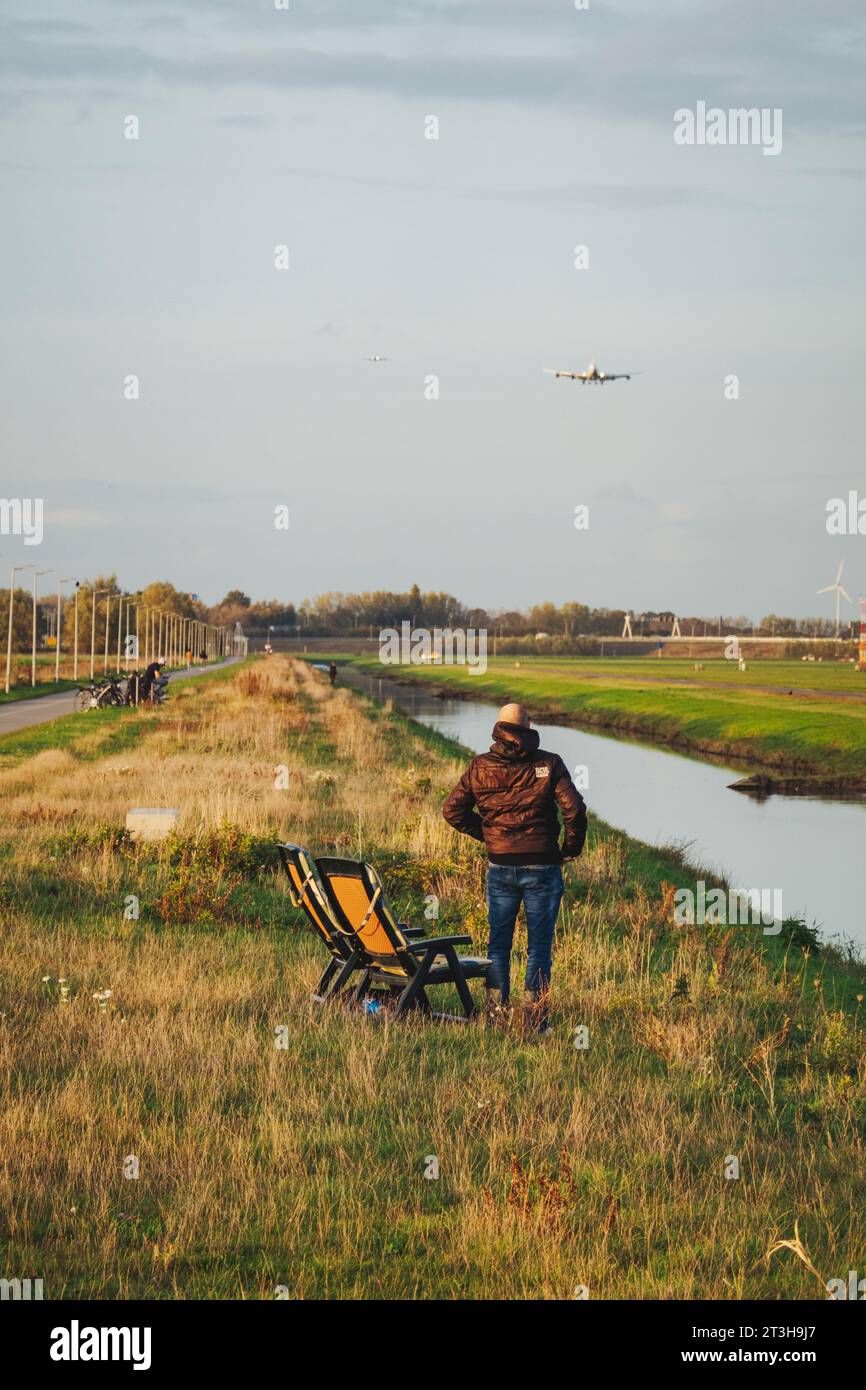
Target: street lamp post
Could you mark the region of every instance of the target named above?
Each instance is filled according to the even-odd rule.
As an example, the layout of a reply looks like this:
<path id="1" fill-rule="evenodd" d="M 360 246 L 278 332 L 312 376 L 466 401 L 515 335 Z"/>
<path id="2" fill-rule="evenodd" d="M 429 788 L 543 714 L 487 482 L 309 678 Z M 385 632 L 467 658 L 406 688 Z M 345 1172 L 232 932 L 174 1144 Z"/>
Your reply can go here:
<path id="1" fill-rule="evenodd" d="M 75 581 L 76 587 L 75 599 L 76 603 L 76 619 L 77 617 L 77 593 L 78 581 L 73 576 L 58 578 L 57 617 L 57 633 L 55 659 L 55 683 L 60 680 L 60 664 L 62 621 L 61 595 L 63 583 Z M 77 640 L 76 642 L 76 665 L 77 663 Z M 77 622 L 76 624 L 76 639 L 77 637 Z"/>
<path id="2" fill-rule="evenodd" d="M 95 643 L 97 599 L 98 595 L 110 592 L 108 589 L 96 590 L 95 587 L 92 591 L 91 635 L 90 672 L 90 679 L 92 684 L 95 678 Z M 106 669 L 107 667 L 107 650 L 106 652 Z"/>
<path id="3" fill-rule="evenodd" d="M 121 667 L 122 629 L 123 603 L 123 596 L 121 592 L 119 599 L 117 633 L 117 640 L 116 669 L 119 675 Z"/>
<path id="4" fill-rule="evenodd" d="M 109 633 L 110 627 L 110 612 L 111 588 L 106 589 L 106 607 L 105 630 L 104 655 L 104 674 L 107 675 L 108 671 Z"/>
<path id="5" fill-rule="evenodd" d="M 61 625 L 61 598 L 62 580 L 58 577 L 56 621 L 55 660 L 55 683 L 59 682 L 60 676 Z"/>
<path id="6" fill-rule="evenodd" d="M 54 571 L 50 568 L 40 571 L 34 568 L 33 577 L 33 601 L 32 624 L 31 671 L 31 685 L 34 689 L 36 685 L 36 656 L 37 634 L 37 578 Z"/>
<path id="7" fill-rule="evenodd" d="M 95 633 L 96 611 L 96 602 L 97 592 L 94 586 L 92 593 L 91 633 L 90 679 L 92 684 L 95 676 Z"/>
<path id="8" fill-rule="evenodd" d="M 73 680 L 78 681 L 78 647 L 79 625 L 78 603 L 79 597 L 79 581 L 75 580 L 75 586 L 74 609 L 74 646 L 73 669 Z"/>
<path id="9" fill-rule="evenodd" d="M 137 672 L 139 668 L 139 648 L 138 644 L 139 608 L 138 604 L 132 604 L 128 599 L 126 607 L 126 629 L 124 659 L 125 670 L 128 677 L 130 670 L 130 663 L 133 662 L 133 670 Z M 131 609 L 134 613 L 134 632 L 131 614 Z"/>
<path id="10" fill-rule="evenodd" d="M 7 638 L 7 655 L 5 689 L 6 693 L 10 693 L 11 671 L 12 634 L 13 622 L 14 582 L 16 572 L 22 572 L 27 569 L 32 569 L 35 565 L 30 564 L 21 566 L 13 566 L 11 570 L 9 616 Z"/>

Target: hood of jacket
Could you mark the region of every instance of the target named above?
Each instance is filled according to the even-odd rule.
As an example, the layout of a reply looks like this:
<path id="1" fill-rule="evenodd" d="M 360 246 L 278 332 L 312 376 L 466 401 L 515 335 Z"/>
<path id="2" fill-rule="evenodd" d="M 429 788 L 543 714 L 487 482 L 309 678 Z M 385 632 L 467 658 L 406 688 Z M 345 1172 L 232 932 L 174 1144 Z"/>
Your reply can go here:
<path id="1" fill-rule="evenodd" d="M 539 749 L 540 737 L 536 730 L 523 726 L 500 721 L 495 724 L 493 731 L 493 743 L 489 752 L 510 760 L 517 761 L 529 760 Z"/>

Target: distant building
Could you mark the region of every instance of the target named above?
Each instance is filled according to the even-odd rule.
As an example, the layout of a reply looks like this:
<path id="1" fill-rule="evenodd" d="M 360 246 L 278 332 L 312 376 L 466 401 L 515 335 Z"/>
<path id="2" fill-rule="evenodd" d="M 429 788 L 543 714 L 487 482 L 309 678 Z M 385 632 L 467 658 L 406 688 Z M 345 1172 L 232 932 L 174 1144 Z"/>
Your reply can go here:
<path id="1" fill-rule="evenodd" d="M 649 634 L 670 633 L 675 619 L 675 613 L 668 611 L 661 612 L 647 612 L 641 615 L 641 623 L 644 631 Z"/>

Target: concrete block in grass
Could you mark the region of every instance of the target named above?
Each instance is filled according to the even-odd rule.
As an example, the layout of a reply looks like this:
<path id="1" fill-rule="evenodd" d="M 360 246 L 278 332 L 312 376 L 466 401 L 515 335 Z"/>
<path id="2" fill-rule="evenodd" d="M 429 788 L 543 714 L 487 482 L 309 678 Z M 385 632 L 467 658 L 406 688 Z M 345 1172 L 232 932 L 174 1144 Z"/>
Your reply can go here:
<path id="1" fill-rule="evenodd" d="M 176 828 L 180 813 L 178 809 L 170 808 L 131 808 L 126 813 L 126 828 L 134 840 L 143 841 L 158 841 L 166 838 Z"/>

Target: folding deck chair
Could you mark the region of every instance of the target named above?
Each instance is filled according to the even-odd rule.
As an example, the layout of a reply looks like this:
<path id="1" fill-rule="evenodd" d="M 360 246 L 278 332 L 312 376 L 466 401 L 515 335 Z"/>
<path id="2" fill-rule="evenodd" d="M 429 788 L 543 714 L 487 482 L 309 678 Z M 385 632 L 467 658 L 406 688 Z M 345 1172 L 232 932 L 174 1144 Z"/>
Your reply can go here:
<path id="1" fill-rule="evenodd" d="M 300 846 L 290 843 L 278 843 L 278 851 L 289 881 L 289 893 L 293 906 L 303 910 L 312 931 L 322 939 L 331 954 L 331 958 L 318 982 L 313 997 L 317 1002 L 336 995 L 342 990 L 356 970 L 363 968 L 363 956 L 352 939 L 335 920 L 316 876 L 314 863 L 310 855 Z"/>
<path id="2" fill-rule="evenodd" d="M 303 847 L 288 842 L 282 842 L 276 845 L 288 878 L 290 899 L 293 905 L 305 913 L 310 929 L 324 942 L 330 953 L 331 958 L 316 987 L 313 997 L 318 1003 L 335 996 L 348 984 L 355 971 L 366 969 L 364 954 L 353 934 L 346 931 L 334 915 L 317 877 L 314 860 Z M 402 930 L 408 936 L 422 936 L 423 929 L 404 926 Z"/>
<path id="3" fill-rule="evenodd" d="M 384 985 L 397 995 L 395 1017 L 417 1008 L 429 1014 L 434 1014 L 425 990 L 433 984 L 452 984 L 456 987 L 466 1018 L 443 1014 L 432 1016 L 464 1022 L 473 1017 L 476 1010 L 467 981 L 474 978 L 487 978 L 488 958 L 458 956 L 456 947 L 472 942 L 468 934 L 417 940 L 418 929 L 408 929 L 396 921 L 385 900 L 381 881 L 372 865 L 342 859 L 325 857 L 317 859 L 317 866 L 333 917 L 356 943 L 362 956 L 363 973 L 353 995 L 358 1000 L 372 983 Z"/>

